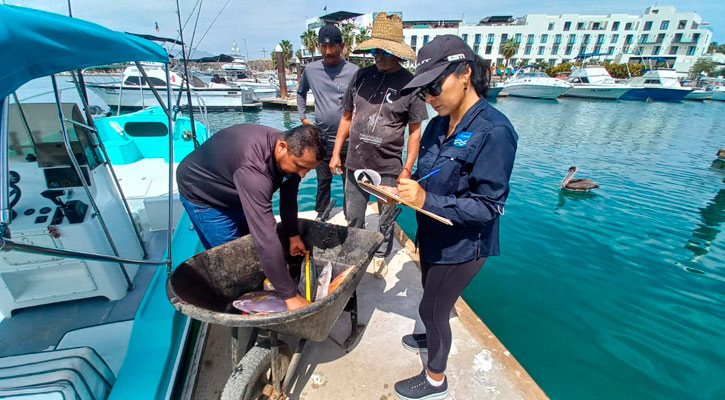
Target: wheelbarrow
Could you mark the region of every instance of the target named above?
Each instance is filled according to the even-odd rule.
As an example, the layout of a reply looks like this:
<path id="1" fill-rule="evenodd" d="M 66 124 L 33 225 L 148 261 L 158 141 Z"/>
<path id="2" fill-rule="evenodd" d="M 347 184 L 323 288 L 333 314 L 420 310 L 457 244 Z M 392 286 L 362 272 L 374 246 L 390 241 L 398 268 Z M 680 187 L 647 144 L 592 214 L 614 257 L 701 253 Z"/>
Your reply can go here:
<path id="1" fill-rule="evenodd" d="M 204 322 L 237 328 L 233 335 L 233 357 L 236 366 L 225 386 L 221 399 L 255 399 L 265 396 L 270 399 L 285 399 L 288 386 L 307 340 L 318 342 L 324 341 L 344 309 L 350 311 L 352 322 L 352 333 L 345 342 L 346 347 L 352 344 L 358 334 L 357 305 L 354 293 L 373 255 L 382 242 L 383 236 L 378 232 L 335 225 L 322 222 L 299 219 L 299 232 L 306 246 L 312 253 L 318 265 L 332 264 L 333 278 L 351 265 L 355 267 L 337 289 L 324 298 L 300 309 L 263 315 L 243 315 L 230 304 L 244 293 L 261 290 L 265 276 L 261 268 L 258 255 L 250 235 L 237 239 L 195 255 L 181 264 L 171 273 L 167 282 L 167 294 L 173 306 L 185 315 Z M 278 333 L 301 338 L 293 355 L 287 344 L 278 339 Z M 291 272 L 299 271 L 302 257 L 287 257 Z M 278 224 L 277 230 L 287 255 L 289 243 L 282 224 Z M 258 334 L 261 329 L 266 335 Z"/>

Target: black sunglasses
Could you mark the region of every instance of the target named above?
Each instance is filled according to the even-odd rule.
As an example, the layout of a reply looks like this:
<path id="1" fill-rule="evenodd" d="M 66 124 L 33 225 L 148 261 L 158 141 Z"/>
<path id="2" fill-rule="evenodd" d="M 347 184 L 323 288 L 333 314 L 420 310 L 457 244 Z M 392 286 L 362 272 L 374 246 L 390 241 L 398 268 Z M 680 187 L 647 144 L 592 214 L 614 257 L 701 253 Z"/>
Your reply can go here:
<path id="1" fill-rule="evenodd" d="M 425 86 L 422 86 L 417 93 L 418 97 L 425 101 L 426 95 L 427 93 L 434 97 L 440 95 L 442 91 L 441 83 L 447 76 L 454 72 L 460 63 L 452 63 L 432 82 Z"/>

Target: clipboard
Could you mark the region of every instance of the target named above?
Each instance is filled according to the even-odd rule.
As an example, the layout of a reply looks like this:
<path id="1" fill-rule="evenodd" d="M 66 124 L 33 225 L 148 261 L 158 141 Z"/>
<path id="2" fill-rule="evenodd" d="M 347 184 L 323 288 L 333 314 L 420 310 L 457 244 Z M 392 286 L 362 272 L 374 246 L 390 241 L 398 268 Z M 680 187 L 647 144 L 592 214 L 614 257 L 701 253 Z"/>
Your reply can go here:
<path id="1" fill-rule="evenodd" d="M 362 189 L 375 196 L 385 203 L 396 202 L 412 208 L 417 211 L 446 225 L 453 226 L 453 224 L 451 220 L 440 216 L 434 213 L 422 209 L 406 201 L 394 193 L 384 190 L 363 180 L 356 180 Z"/>

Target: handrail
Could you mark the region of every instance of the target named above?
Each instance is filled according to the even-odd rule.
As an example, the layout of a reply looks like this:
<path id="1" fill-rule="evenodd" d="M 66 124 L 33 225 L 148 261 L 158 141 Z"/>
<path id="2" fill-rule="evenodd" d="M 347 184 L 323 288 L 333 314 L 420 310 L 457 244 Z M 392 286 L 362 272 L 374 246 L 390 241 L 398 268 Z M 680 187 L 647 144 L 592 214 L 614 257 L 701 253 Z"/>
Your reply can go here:
<path id="1" fill-rule="evenodd" d="M 55 248 L 34 245 L 26 243 L 20 243 L 6 238 L 0 237 L 0 250 L 8 251 L 13 250 L 22 251 L 37 254 L 41 254 L 53 256 L 61 256 L 67 258 L 72 258 L 86 260 L 92 260 L 106 262 L 114 262 L 131 264 L 152 265 L 162 265 L 168 263 L 169 259 L 154 261 L 130 259 L 117 256 L 113 256 Z"/>
<path id="2" fill-rule="evenodd" d="M 9 98 L 6 97 L 0 101 L 0 168 L 2 175 L 2 182 L 9 182 L 9 160 L 8 137 Z M 0 237 L 4 232 L 5 226 L 10 223 L 11 219 L 9 204 L 9 191 L 8 186 L 4 184 L 0 184 L 0 223 L 2 226 L 2 231 L 0 231 Z"/>
<path id="3" fill-rule="evenodd" d="M 87 181 L 72 149 L 70 139 L 64 121 L 64 117 L 61 102 L 60 94 L 55 74 L 51 75 L 51 81 L 54 89 L 59 121 L 64 144 L 72 165 L 82 184 L 91 206 L 98 220 L 112 250 L 115 256 L 119 256 L 120 254 L 110 233 L 110 231 L 95 201 L 91 192 Z M 133 290 L 135 287 L 124 265 L 119 262 L 119 266 L 128 285 L 128 290 Z"/>

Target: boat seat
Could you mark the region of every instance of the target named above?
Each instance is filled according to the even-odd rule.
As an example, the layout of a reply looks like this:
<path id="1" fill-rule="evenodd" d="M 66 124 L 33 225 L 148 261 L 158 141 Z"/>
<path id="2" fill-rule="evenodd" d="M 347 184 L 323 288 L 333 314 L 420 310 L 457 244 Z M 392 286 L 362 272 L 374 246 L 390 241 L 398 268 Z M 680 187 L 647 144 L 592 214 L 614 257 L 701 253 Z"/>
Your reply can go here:
<path id="1" fill-rule="evenodd" d="M 28 354 L 0 358 L 0 398 L 7 399 L 57 399 L 102 400 L 107 397 L 115 381 L 115 377 L 110 369 L 97 353 L 90 347 L 75 348 Z"/>

